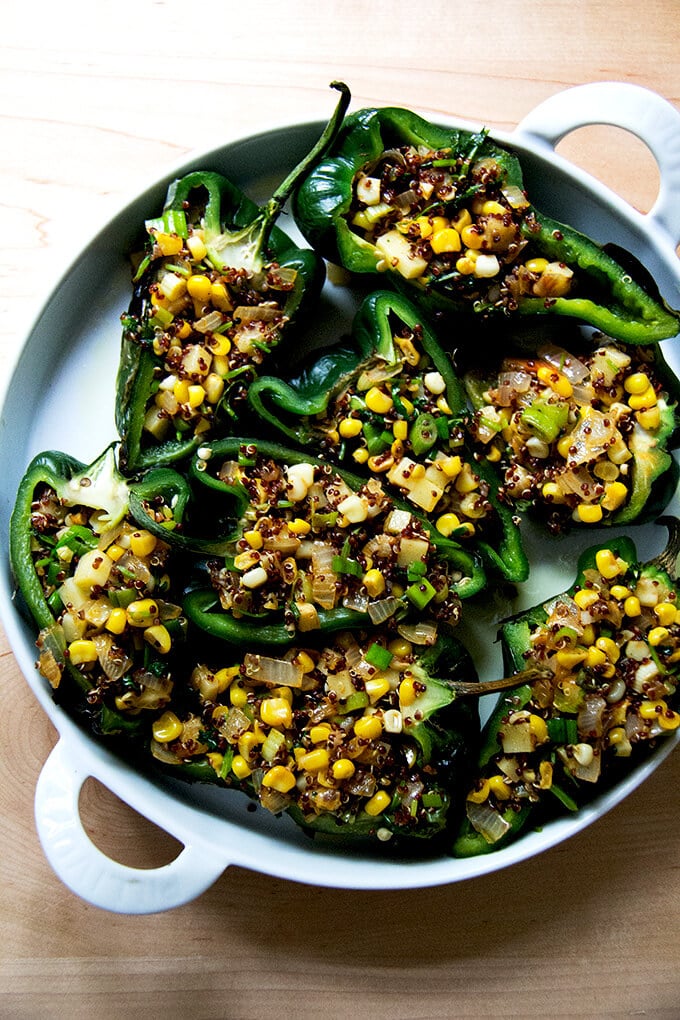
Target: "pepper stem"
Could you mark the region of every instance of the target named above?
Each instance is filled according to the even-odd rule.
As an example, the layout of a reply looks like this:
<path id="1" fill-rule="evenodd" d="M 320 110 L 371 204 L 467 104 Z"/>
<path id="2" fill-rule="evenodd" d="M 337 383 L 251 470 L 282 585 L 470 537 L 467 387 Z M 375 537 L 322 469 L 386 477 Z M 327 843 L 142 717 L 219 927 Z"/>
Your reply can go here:
<path id="1" fill-rule="evenodd" d="M 511 676 L 485 682 L 443 681 L 457 696 L 480 696 L 504 690 L 551 677 L 553 673 L 534 667 L 530 667 Z"/>
<path id="2" fill-rule="evenodd" d="M 680 574 L 680 522 L 677 518 L 670 516 L 661 516 L 655 523 L 666 526 L 669 534 L 668 544 L 660 554 L 651 561 L 656 567 L 665 572 L 672 581 L 676 581 Z"/>

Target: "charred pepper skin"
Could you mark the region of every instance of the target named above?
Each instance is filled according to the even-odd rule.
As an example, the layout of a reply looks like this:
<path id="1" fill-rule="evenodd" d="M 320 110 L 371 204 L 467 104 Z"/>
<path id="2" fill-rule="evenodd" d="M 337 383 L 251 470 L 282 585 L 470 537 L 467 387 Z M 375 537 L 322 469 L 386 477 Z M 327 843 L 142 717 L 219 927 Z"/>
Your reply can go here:
<path id="1" fill-rule="evenodd" d="M 459 698 L 450 684 L 458 680 L 477 683 L 477 674 L 469 653 L 455 637 L 447 634 L 439 636 L 435 644 L 426 648 L 416 656 L 415 666 L 426 690 L 410 711 L 409 723 L 400 734 L 391 738 L 397 751 L 406 743 L 412 749 L 409 760 L 424 784 L 423 795 L 433 801 L 424 818 L 420 816 L 417 826 L 410 823 L 402 805 L 402 797 L 395 791 L 388 806 L 377 817 L 362 810 L 351 815 L 338 811 L 323 811 L 313 818 L 304 815 L 297 804 L 293 803 L 284 808 L 286 814 L 310 836 L 328 836 L 342 844 L 357 844 L 405 851 L 431 841 L 438 845 L 447 839 L 459 823 L 462 801 L 471 777 L 471 769 L 477 753 L 479 737 L 478 698 Z M 176 764 L 154 765 L 167 774 L 185 781 L 218 785 L 241 791 L 255 801 L 259 798 L 251 777 L 240 780 L 232 773 L 220 775 L 205 754 Z"/>
<path id="2" fill-rule="evenodd" d="M 505 833 L 495 842 L 489 842 L 466 818 L 452 845 L 452 855 L 461 858 L 494 852 L 510 844 L 525 831 L 528 823 L 540 819 L 551 819 L 562 813 L 576 811 L 595 794 L 627 774 L 639 758 L 635 755 L 629 758 L 615 759 L 608 762 L 607 774 L 598 781 L 594 790 L 586 789 L 591 784 L 583 784 L 559 771 L 560 785 L 553 785 L 554 798 L 548 798 L 545 790 L 540 802 L 513 803 L 504 808 L 499 804 L 498 810 L 507 826 Z M 666 548 L 658 557 L 646 563 L 640 563 L 635 543 L 627 536 L 619 536 L 585 550 L 579 558 L 576 581 L 563 594 L 569 597 L 588 586 L 588 577 L 598 570 L 598 554 L 605 550 L 630 566 L 633 576 L 661 584 L 672 591 L 677 589 L 678 551 L 680 547 L 680 523 L 674 518 L 661 518 L 658 523 L 667 525 L 670 539 Z M 482 731 L 477 773 L 480 782 L 498 769 L 492 764 L 501 747 L 500 731 L 510 712 L 530 710 L 536 705 L 533 686 L 525 683 L 500 695 L 498 702 Z M 511 675 L 525 668 L 532 648 L 531 635 L 536 628 L 544 625 L 548 617 L 545 607 L 556 600 L 552 599 L 531 608 L 505 621 L 499 631 L 506 674 Z M 539 752 L 543 762 L 555 758 L 555 741 L 550 736 Z M 559 724 L 562 719 L 572 721 L 574 716 L 559 712 L 553 717 Z M 674 673 L 668 675 L 668 681 L 675 690 L 677 678 Z M 558 762 L 553 766 L 557 774 Z M 644 754 L 645 741 L 641 745 Z"/>
<path id="3" fill-rule="evenodd" d="M 242 536 L 245 529 L 243 518 L 250 501 L 249 493 L 241 483 L 228 484 L 216 477 L 212 469 L 224 460 L 237 460 L 244 449 L 249 455 L 269 458 L 281 465 L 309 464 L 327 470 L 327 463 L 300 451 L 255 438 L 247 439 L 227 438 L 205 446 L 201 453 L 207 457 L 194 457 L 190 467 L 194 488 L 201 485 L 218 500 L 232 505 L 231 516 L 235 526 L 229 535 L 221 536 L 219 540 L 234 545 Z M 221 609 L 216 591 L 207 587 L 197 570 L 194 580 L 189 583 L 183 602 L 184 611 L 191 622 L 202 631 L 236 645 L 247 643 L 259 647 L 275 647 L 290 644 L 294 637 L 282 618 L 283 613 L 237 617 Z M 439 533 L 434 527 L 399 500 L 389 496 L 394 508 L 407 511 L 425 530 L 438 558 L 460 573 L 461 580 L 450 586 L 459 598 L 466 599 L 478 594 L 486 585 L 486 575 L 480 558 Z M 340 606 L 330 610 L 318 609 L 320 627 L 310 635 L 371 626 L 368 614 Z M 366 479 L 341 468 L 333 469 L 354 493 L 365 484 Z M 209 499 L 205 498 L 204 503 L 209 506 Z"/>
<path id="4" fill-rule="evenodd" d="M 269 424 L 298 446 L 304 447 L 314 440 L 316 416 L 324 414 L 335 396 L 354 387 L 365 365 L 375 360 L 389 364 L 397 361 L 399 355 L 394 340 L 394 322 L 419 331 L 419 344 L 444 382 L 446 399 L 453 423 L 460 422 L 463 431 L 467 407 L 465 391 L 450 358 L 441 347 L 434 333 L 413 303 L 403 295 L 377 290 L 363 300 L 353 321 L 350 341 L 330 349 L 306 366 L 300 374 L 287 381 L 278 377 L 262 376 L 249 389 L 248 399 L 256 418 Z M 512 512 L 496 496 L 496 478 L 484 466 L 476 463 L 475 470 L 487 482 L 491 481 L 489 496 L 497 523 L 497 540 L 475 539 L 473 545 L 479 548 L 488 566 L 507 580 L 514 583 L 526 580 L 529 572 L 528 561 L 522 545 L 521 535 Z M 331 447 L 324 454 L 330 461 L 343 462 L 342 454 Z M 357 473 L 364 473 L 365 467 L 353 465 Z"/>
<path id="5" fill-rule="evenodd" d="M 299 246 L 275 223 L 299 176 L 325 150 L 339 128 L 350 99 L 349 91 L 343 83 L 332 83 L 342 93 L 337 108 L 318 142 L 282 183 L 267 204 L 260 208 L 223 174 L 198 170 L 172 182 L 168 189 L 160 222 L 168 225 L 165 229 L 186 241 L 189 224 L 202 227 L 206 233 L 206 261 L 215 271 L 240 270 L 256 275 L 270 264 L 296 273 L 292 287 L 286 294 L 280 310 L 284 320 L 279 333 L 279 343 L 284 340 L 318 297 L 325 279 L 325 266 L 313 251 Z M 123 317 L 124 326 L 116 385 L 115 420 L 121 443 L 119 458 L 121 469 L 129 475 L 147 467 L 176 462 L 191 456 L 207 435 L 178 434 L 158 441 L 145 437 L 144 418 L 164 364 L 164 357 L 154 351 L 154 330 L 150 287 L 154 282 L 154 261 L 147 255 L 136 275 L 133 295 L 128 315 Z M 229 389 L 233 383 L 242 393 L 257 372 L 254 363 L 246 372 L 236 371 L 234 379 L 225 378 L 226 389 L 217 407 L 214 434 L 231 434 L 236 427 Z M 262 290 L 262 301 L 268 298 Z"/>
<path id="6" fill-rule="evenodd" d="M 502 169 L 503 183 L 523 190 L 522 169 L 518 157 L 483 132 L 475 133 L 438 126 L 405 109 L 389 108 L 359 110 L 348 117 L 330 153 L 320 161 L 298 189 L 293 210 L 300 230 L 312 245 L 354 274 L 366 275 L 381 272 L 390 285 L 405 292 L 431 317 L 469 312 L 475 317 L 493 320 L 505 316 L 566 316 L 590 325 L 625 343 L 650 343 L 678 335 L 680 321 L 678 313 L 630 275 L 630 265 L 624 266 L 594 241 L 573 228 L 549 218 L 529 204 L 521 223 L 521 234 L 542 257 L 577 268 L 592 295 L 519 298 L 515 311 L 501 311 L 483 300 L 467 301 L 428 280 L 406 280 L 397 272 L 385 271 L 383 257 L 373 244 L 352 230 L 348 220 L 353 201 L 353 187 L 357 173 L 380 158 L 383 152 L 403 145 L 424 146 L 435 151 L 446 147 L 465 157 L 467 168 L 478 160 L 490 158 Z"/>
<path id="7" fill-rule="evenodd" d="M 138 525 L 164 541 L 172 531 L 149 515 L 147 507 L 159 504 L 159 497 L 169 507 L 173 508 L 172 525 L 180 523 L 190 496 L 189 488 L 184 478 L 169 468 L 159 468 L 150 471 L 143 477 L 130 484 L 118 471 L 115 460 L 115 448 L 111 445 L 90 466 L 61 451 L 46 451 L 38 454 L 32 459 L 20 483 L 10 521 L 9 549 L 11 570 L 22 600 L 19 604 L 39 630 L 49 629 L 57 623 L 57 616 L 47 599 L 40 579 L 33 565 L 31 516 L 34 499 L 41 487 L 49 486 L 65 504 L 105 511 L 111 528 L 129 515 Z M 139 728 L 135 720 L 127 718 L 106 706 L 101 707 L 98 725 L 104 733 L 126 732 L 133 736 Z M 86 694 L 92 688 L 88 678 L 64 655 L 61 661 L 81 693 Z"/>

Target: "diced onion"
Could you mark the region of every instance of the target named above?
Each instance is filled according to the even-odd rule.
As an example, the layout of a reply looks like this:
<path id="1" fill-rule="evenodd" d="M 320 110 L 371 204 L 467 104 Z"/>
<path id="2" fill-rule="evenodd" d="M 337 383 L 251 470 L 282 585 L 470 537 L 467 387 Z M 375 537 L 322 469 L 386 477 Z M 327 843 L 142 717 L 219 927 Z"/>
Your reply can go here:
<path id="1" fill-rule="evenodd" d="M 399 624 L 397 629 L 399 634 L 407 640 L 414 644 L 419 645 L 431 646 L 435 643 L 437 636 L 437 628 L 436 624 L 426 621 L 419 621 L 413 624 Z"/>
<path id="2" fill-rule="evenodd" d="M 388 596 L 387 598 L 368 604 L 368 613 L 372 623 L 377 626 L 393 616 L 402 605 L 401 601 L 394 596 Z"/>
<path id="3" fill-rule="evenodd" d="M 247 653 L 244 658 L 244 666 L 246 675 L 255 679 L 260 683 L 267 683 L 276 686 L 284 686 L 294 688 L 300 688 L 302 684 L 303 671 L 299 664 L 284 659 L 272 658 L 251 653 Z"/>
<path id="4" fill-rule="evenodd" d="M 496 809 L 491 807 L 486 803 L 478 804 L 467 800 L 466 805 L 467 817 L 475 830 L 481 834 L 488 843 L 493 844 L 499 841 L 507 832 L 510 828 L 509 824 Z"/>

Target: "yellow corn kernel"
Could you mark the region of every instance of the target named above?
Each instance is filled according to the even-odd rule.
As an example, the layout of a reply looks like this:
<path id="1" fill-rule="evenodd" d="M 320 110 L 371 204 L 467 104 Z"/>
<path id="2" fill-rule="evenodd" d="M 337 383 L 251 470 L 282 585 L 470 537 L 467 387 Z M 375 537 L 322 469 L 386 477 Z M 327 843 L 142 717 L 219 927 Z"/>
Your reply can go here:
<path id="1" fill-rule="evenodd" d="M 599 549 L 596 554 L 596 565 L 599 572 L 605 579 L 612 579 L 617 576 L 622 572 L 621 565 L 618 559 L 610 549 Z"/>
<path id="2" fill-rule="evenodd" d="M 174 384 L 172 392 L 178 403 L 185 404 L 189 402 L 189 383 L 185 380 L 179 380 Z"/>
<path id="3" fill-rule="evenodd" d="M 460 232 L 461 239 L 466 248 L 476 251 L 481 249 L 484 239 L 483 234 L 474 224 L 470 223 L 462 228 Z"/>
<path id="4" fill-rule="evenodd" d="M 239 779 L 245 779 L 253 772 L 245 758 L 242 755 L 238 754 L 232 758 L 231 769 L 235 776 Z"/>
<path id="5" fill-rule="evenodd" d="M 370 597 L 377 597 L 385 591 L 386 583 L 383 574 L 376 568 L 372 568 L 364 574 L 362 581 Z"/>
<path id="6" fill-rule="evenodd" d="M 573 388 L 571 383 L 567 377 L 556 369 L 547 365 L 540 365 L 537 369 L 537 377 L 543 384 L 548 386 L 558 395 L 565 398 L 571 397 L 573 393 Z"/>
<path id="7" fill-rule="evenodd" d="M 376 816 L 380 814 L 389 806 L 391 799 L 387 791 L 379 790 L 368 800 L 364 806 L 365 812 L 371 816 Z"/>
<path id="8" fill-rule="evenodd" d="M 598 504 L 581 503 L 577 508 L 577 514 L 580 521 L 587 524 L 596 523 L 602 519 L 603 515 L 602 507 Z"/>
<path id="9" fill-rule="evenodd" d="M 119 545 L 115 543 L 109 546 L 106 550 L 107 554 L 109 558 L 116 562 L 125 555 L 126 549 Z"/>
<path id="10" fill-rule="evenodd" d="M 491 463 L 495 463 L 501 460 L 501 453 L 500 449 L 496 446 L 491 446 L 488 450 L 486 456 L 487 461 Z M 555 485 L 555 489 L 557 488 Z"/>
<path id="11" fill-rule="evenodd" d="M 568 669 L 572 668 L 585 660 L 587 653 L 587 649 L 579 646 L 572 649 L 561 649 L 556 652 L 556 659 L 558 664 Z"/>
<path id="12" fill-rule="evenodd" d="M 95 662 L 98 658 L 97 648 L 93 641 L 85 639 L 76 639 L 69 644 L 68 649 L 68 654 L 70 662 L 74 665 L 80 665 Z"/>
<path id="13" fill-rule="evenodd" d="M 610 589 L 610 593 L 612 597 L 620 601 L 625 599 L 631 595 L 630 589 L 624 585 L 617 584 L 612 586 Z"/>
<path id="14" fill-rule="evenodd" d="M 180 340 L 184 340 L 188 338 L 192 333 L 192 329 L 190 323 L 186 320 L 182 320 L 181 325 L 175 331 L 175 338 Z"/>
<path id="15" fill-rule="evenodd" d="M 467 208 L 463 208 L 458 214 L 456 218 L 450 221 L 453 228 L 454 228 L 460 233 L 464 228 L 472 223 L 472 217 L 469 210 Z"/>
<path id="16" fill-rule="evenodd" d="M 634 410 L 640 410 L 652 408 L 656 406 L 658 402 L 655 390 L 650 385 L 643 393 L 632 395 L 628 398 L 628 405 Z"/>
<path id="17" fill-rule="evenodd" d="M 461 237 L 456 229 L 448 227 L 441 230 L 434 232 L 430 240 L 431 248 L 436 254 L 457 252 L 461 250 Z"/>
<path id="18" fill-rule="evenodd" d="M 473 472 L 469 464 L 464 463 L 460 472 L 456 478 L 455 483 L 454 482 L 456 491 L 463 495 L 467 494 L 474 491 L 479 488 L 479 478 Z"/>
<path id="19" fill-rule="evenodd" d="M 200 274 L 194 274 L 187 279 L 187 290 L 190 296 L 195 300 L 201 302 L 207 302 L 210 297 L 212 285 L 210 280 L 207 276 Z"/>
<path id="20" fill-rule="evenodd" d="M 284 765 L 275 765 L 264 774 L 262 781 L 262 785 L 266 787 L 277 791 L 284 794 L 292 790 L 296 783 L 295 777 L 292 771 Z"/>
<path id="21" fill-rule="evenodd" d="M 244 532 L 243 535 L 244 540 L 247 542 L 251 549 L 258 550 L 262 548 L 263 544 L 263 537 L 260 531 L 252 529 Z"/>
<path id="22" fill-rule="evenodd" d="M 431 236 L 433 229 L 432 222 L 425 216 L 420 216 L 414 221 L 417 225 L 419 232 L 421 238 L 427 238 Z"/>
<path id="23" fill-rule="evenodd" d="M 327 750 L 323 748 L 317 748 L 302 755 L 297 763 L 300 769 L 309 772 L 316 772 L 327 769 L 329 762 L 329 758 Z"/>
<path id="24" fill-rule="evenodd" d="M 326 742 L 330 736 L 331 728 L 327 723 L 313 725 L 309 732 L 309 736 L 312 743 L 316 744 Z"/>
<path id="25" fill-rule="evenodd" d="M 210 295 L 211 301 L 214 307 L 220 311 L 225 312 L 233 311 L 233 305 L 226 287 L 223 282 L 218 281 L 211 284 Z"/>
<path id="26" fill-rule="evenodd" d="M 465 276 L 474 274 L 475 264 L 473 260 L 466 256 L 463 256 L 456 260 L 456 269 L 460 274 Z"/>
<path id="27" fill-rule="evenodd" d="M 539 257 L 528 260 L 525 264 L 526 269 L 530 272 L 540 274 L 544 272 L 548 265 L 547 259 Z"/>
<path id="28" fill-rule="evenodd" d="M 224 380 L 217 372 L 210 372 L 205 379 L 203 385 L 205 392 L 205 398 L 208 403 L 214 405 L 218 403 L 222 396 L 224 391 Z"/>
<path id="29" fill-rule="evenodd" d="M 401 706 L 407 707 L 411 705 L 415 702 L 417 695 L 415 688 L 413 677 L 405 677 L 401 682 L 399 686 L 399 701 Z"/>
<path id="30" fill-rule="evenodd" d="M 147 627 L 152 625 L 156 622 L 158 615 L 158 605 L 155 600 L 148 598 L 133 602 L 127 607 L 126 612 L 127 621 L 130 626 L 139 627 Z"/>
<path id="31" fill-rule="evenodd" d="M 594 644 L 596 636 L 594 628 L 592 624 L 587 624 L 584 628 L 583 634 L 581 636 L 581 642 L 584 646 L 588 646 Z"/>
<path id="32" fill-rule="evenodd" d="M 269 697 L 262 700 L 260 704 L 260 719 L 267 725 L 274 727 L 289 728 L 292 724 L 292 711 L 291 706 L 287 699 L 280 697 Z"/>
<path id="33" fill-rule="evenodd" d="M 375 456 L 369 456 L 367 463 L 370 470 L 376 473 L 384 473 L 391 469 L 394 465 L 394 457 L 390 454 L 383 453 Z"/>
<path id="34" fill-rule="evenodd" d="M 122 634 L 127 624 L 127 616 L 124 609 L 117 607 L 112 609 L 107 618 L 105 625 L 106 630 L 113 634 L 118 635 Z"/>
<path id="35" fill-rule="evenodd" d="M 183 240 L 178 235 L 160 232 L 155 235 L 156 244 L 158 245 L 163 256 L 168 256 L 177 254 L 182 250 L 183 244 Z"/>
<path id="36" fill-rule="evenodd" d="M 247 691 L 242 687 L 237 684 L 232 684 L 229 689 L 229 699 L 232 706 L 242 708 L 247 704 L 248 698 Z"/>
<path id="37" fill-rule="evenodd" d="M 616 663 L 620 656 L 620 650 L 616 643 L 611 638 L 602 636 L 604 637 L 598 637 L 595 643 L 595 647 L 604 653 L 609 661 L 612 663 Z"/>
<path id="38" fill-rule="evenodd" d="M 680 727 L 680 713 L 671 710 L 667 710 L 658 716 L 657 721 L 660 727 L 665 730 L 674 730 Z"/>
<path id="39" fill-rule="evenodd" d="M 569 452 L 572 445 L 572 439 L 570 435 L 566 435 L 558 440 L 556 447 L 558 454 L 566 460 L 568 459 L 570 454 Z"/>
<path id="40" fill-rule="evenodd" d="M 332 766 L 331 771 L 333 778 L 337 780 L 342 780 L 350 778 L 354 775 L 356 768 L 353 762 L 347 758 L 340 758 L 335 761 Z"/>
<path id="41" fill-rule="evenodd" d="M 654 720 L 663 713 L 667 711 L 667 705 L 665 701 L 661 700 L 646 700 L 640 703 L 638 710 L 639 716 L 643 719 L 650 720 Z"/>
<path id="42" fill-rule="evenodd" d="M 591 589 L 579 589 L 574 595 L 574 600 L 579 608 L 585 610 L 589 609 L 599 598 L 599 592 Z"/>
<path id="43" fill-rule="evenodd" d="M 458 516 L 452 512 L 449 512 L 439 517 L 436 522 L 436 530 L 445 537 L 450 536 L 454 530 L 460 526 L 460 520 Z"/>
<path id="44" fill-rule="evenodd" d="M 671 602 L 660 602 L 654 608 L 654 612 L 658 619 L 660 624 L 665 627 L 669 626 L 675 623 L 677 614 L 677 609 L 675 604 Z"/>
<path id="45" fill-rule="evenodd" d="M 368 450 L 364 447 L 360 447 L 353 451 L 352 456 L 356 463 L 362 464 L 367 462 L 369 458 Z"/>
<path id="46" fill-rule="evenodd" d="M 639 395 L 645 392 L 650 387 L 650 381 L 648 376 L 643 372 L 638 372 L 632 374 L 625 379 L 624 384 L 625 391 L 629 394 Z"/>
<path id="47" fill-rule="evenodd" d="M 387 647 L 394 657 L 400 660 L 403 660 L 412 654 L 413 647 L 410 641 L 402 637 L 396 637 L 390 641 Z"/>
<path id="48" fill-rule="evenodd" d="M 373 677 L 365 681 L 365 691 L 369 698 L 370 703 L 375 704 L 381 698 L 390 691 L 390 683 L 385 677 Z"/>
<path id="49" fill-rule="evenodd" d="M 637 411 L 635 415 L 637 421 L 642 428 L 650 431 L 654 431 L 658 429 L 661 423 L 661 413 L 658 405 L 647 409 Z"/>
<path id="50" fill-rule="evenodd" d="M 296 518 L 288 523 L 288 529 L 295 535 L 307 535 L 311 529 L 311 524 L 303 519 L 301 518 Z"/>
<path id="51" fill-rule="evenodd" d="M 621 743 L 626 739 L 626 735 L 624 727 L 620 726 L 616 726 L 609 730 L 607 734 L 607 744 L 610 746 L 614 746 Z"/>
<path id="52" fill-rule="evenodd" d="M 548 734 L 547 725 L 544 719 L 540 716 L 533 713 L 529 717 L 529 725 L 530 731 L 533 735 L 538 743 L 544 743 L 548 738 Z"/>
<path id="53" fill-rule="evenodd" d="M 628 489 L 622 482 L 615 481 L 605 485 L 604 497 L 601 500 L 601 506 L 606 510 L 611 512 L 619 508 L 626 500 L 628 496 Z"/>
<path id="54" fill-rule="evenodd" d="M 231 350 L 232 346 L 230 338 L 222 334 L 216 333 L 212 335 L 209 344 L 210 350 L 214 358 L 225 358 Z M 217 369 L 219 363 L 212 362 Z M 228 364 L 225 369 L 228 371 Z"/>
<path id="55" fill-rule="evenodd" d="M 546 482 L 542 487 L 542 496 L 547 499 L 554 500 L 560 495 L 560 490 L 556 483 L 552 482 Z"/>
<path id="56" fill-rule="evenodd" d="M 586 666 L 593 668 L 606 665 L 608 660 L 605 652 L 600 649 L 595 645 L 592 645 L 587 649 L 587 653 L 585 661 Z"/>
<path id="57" fill-rule="evenodd" d="M 172 646 L 172 640 L 170 634 L 164 625 L 158 624 L 144 629 L 144 640 L 156 651 L 160 654 L 164 655 L 168 653 Z"/>
<path id="58" fill-rule="evenodd" d="M 186 242 L 186 245 L 189 250 L 194 261 L 199 262 L 206 256 L 207 252 L 206 246 L 203 240 L 198 234 L 194 233 L 189 236 Z"/>
<path id="59" fill-rule="evenodd" d="M 494 794 L 497 799 L 502 801 L 510 799 L 511 794 L 511 789 L 505 779 L 500 773 L 489 777 L 488 784 L 489 792 Z"/>
<path id="60" fill-rule="evenodd" d="M 219 773 L 224 761 L 224 755 L 218 752 L 207 752 L 206 757 L 215 772 L 219 775 Z"/>
<path id="61" fill-rule="evenodd" d="M 239 752 L 246 762 L 251 760 L 253 750 L 257 747 L 260 741 L 254 731 L 249 730 L 239 736 L 237 744 Z"/>
<path id="62" fill-rule="evenodd" d="M 354 724 L 354 732 L 357 738 L 365 740 L 374 740 L 379 738 L 382 733 L 383 727 L 380 718 L 376 715 L 368 715 L 358 718 Z"/>
<path id="63" fill-rule="evenodd" d="M 308 653 L 303 650 L 297 651 L 297 653 L 293 661 L 302 669 L 303 674 L 307 674 L 311 672 L 315 669 L 315 662 Z"/>
<path id="64" fill-rule="evenodd" d="M 188 403 L 190 408 L 194 409 L 200 406 L 203 402 L 205 398 L 205 390 L 203 386 L 199 384 L 188 385 Z"/>
<path id="65" fill-rule="evenodd" d="M 624 600 L 624 612 L 627 617 L 638 617 L 641 613 L 641 606 L 639 598 L 632 595 Z"/>
<path id="66" fill-rule="evenodd" d="M 154 550 L 157 544 L 157 539 L 147 530 L 134 531 L 130 536 L 130 550 L 134 556 L 143 557 L 150 555 Z"/>
<path id="67" fill-rule="evenodd" d="M 368 409 L 374 413 L 379 414 L 385 414 L 393 407 L 393 401 L 391 396 L 378 387 L 374 386 L 367 391 L 365 398 L 365 402 Z"/>
<path id="68" fill-rule="evenodd" d="M 362 430 L 362 424 L 360 420 L 361 419 L 348 417 L 340 421 L 338 428 L 339 435 L 344 438 L 353 438 L 360 434 Z"/>
<path id="69" fill-rule="evenodd" d="M 291 688 L 286 686 L 281 686 L 271 689 L 271 697 L 282 698 L 292 705 L 294 696 Z"/>
<path id="70" fill-rule="evenodd" d="M 221 668 L 214 675 L 214 681 L 216 685 L 217 694 L 223 693 L 228 688 L 235 676 L 239 674 L 240 670 L 238 666 Z"/>
<path id="71" fill-rule="evenodd" d="M 453 455 L 437 460 L 436 462 L 438 466 L 440 466 L 446 476 L 451 479 L 457 477 L 463 469 L 464 465 L 460 456 L 458 455 Z"/>
<path id="72" fill-rule="evenodd" d="M 647 636 L 647 640 L 652 647 L 655 647 L 663 643 L 669 635 L 669 632 L 667 628 L 663 626 L 659 626 L 651 629 Z"/>
<path id="73" fill-rule="evenodd" d="M 165 711 L 152 725 L 152 733 L 155 740 L 160 743 L 168 743 L 177 739 L 181 736 L 183 729 L 183 725 L 181 721 L 175 713 L 171 711 Z"/>
<path id="74" fill-rule="evenodd" d="M 403 441 L 407 439 L 408 435 L 408 423 L 401 419 L 394 422 L 392 430 L 396 440 Z"/>
<path id="75" fill-rule="evenodd" d="M 490 787 L 488 779 L 482 779 L 467 795 L 467 800 L 473 803 L 483 803 L 488 799 L 490 792 Z"/>

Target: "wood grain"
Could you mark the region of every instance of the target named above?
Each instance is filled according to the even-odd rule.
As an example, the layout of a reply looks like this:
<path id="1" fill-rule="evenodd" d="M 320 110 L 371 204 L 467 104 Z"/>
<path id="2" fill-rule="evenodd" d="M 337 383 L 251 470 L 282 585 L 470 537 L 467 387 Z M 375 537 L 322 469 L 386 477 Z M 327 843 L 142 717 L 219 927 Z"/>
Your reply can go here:
<path id="1" fill-rule="evenodd" d="M 673 756 L 622 805 L 567 843 L 513 868 L 467 883 L 421 891 L 363 893 L 312 888 L 231 868 L 198 901 L 153 918 L 110 915 L 80 901 L 60 884 L 43 857 L 32 822 L 35 781 L 57 735 L 22 678 L 4 637 L 0 641 L 0 810 L 3 820 L 0 916 L 0 1016 L 106 1017 L 176 1015 L 237 1018 L 306 1017 L 590 1017 L 639 1015 L 674 1018 L 680 1016 L 680 814 L 677 810 L 680 758 Z M 5 0 L 0 37 L 0 223 L 0 369 L 6 379 L 31 317 L 71 257 L 122 200 L 168 170 L 183 154 L 281 123 L 324 119 L 331 104 L 327 83 L 340 77 L 352 86 L 355 107 L 387 102 L 456 115 L 509 130 L 542 99 L 570 85 L 593 80 L 624 80 L 646 85 L 680 106 L 676 0 L 618 1 L 490 0 L 482 6 L 435 0 L 422 7 L 393 0 L 273 3 L 204 5 L 131 0 L 96 7 L 79 0 L 28 5 Z M 566 139 L 560 151 L 604 180 L 643 211 L 652 205 L 659 183 L 653 159 L 637 140 L 611 129 L 589 128 Z M 154 866 L 173 858 L 177 844 L 92 781 L 81 798 L 85 826 L 105 852 L 134 866 Z"/>

